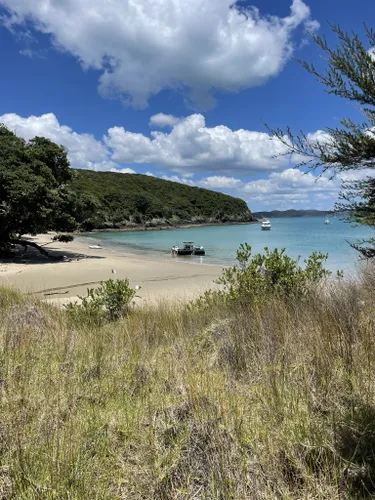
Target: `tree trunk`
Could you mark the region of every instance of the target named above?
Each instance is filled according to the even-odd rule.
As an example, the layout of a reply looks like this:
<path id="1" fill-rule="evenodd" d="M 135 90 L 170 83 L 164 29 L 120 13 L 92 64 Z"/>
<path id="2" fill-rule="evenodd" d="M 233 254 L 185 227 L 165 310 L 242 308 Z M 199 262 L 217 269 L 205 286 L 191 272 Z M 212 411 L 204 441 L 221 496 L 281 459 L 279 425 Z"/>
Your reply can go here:
<path id="1" fill-rule="evenodd" d="M 57 257 L 53 256 L 42 247 L 34 242 L 31 242 L 27 240 L 15 238 L 9 238 L 7 241 L 12 244 L 19 245 L 23 246 L 25 249 L 29 246 L 30 246 L 37 249 L 40 253 L 51 259 L 59 260 L 62 257 Z"/>

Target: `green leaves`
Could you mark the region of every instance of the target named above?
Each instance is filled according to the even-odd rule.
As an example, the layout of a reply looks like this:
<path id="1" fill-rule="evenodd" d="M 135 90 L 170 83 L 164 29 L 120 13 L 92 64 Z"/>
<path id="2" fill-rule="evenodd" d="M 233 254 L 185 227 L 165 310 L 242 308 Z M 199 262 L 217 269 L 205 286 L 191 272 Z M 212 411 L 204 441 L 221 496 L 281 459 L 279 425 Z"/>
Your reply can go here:
<path id="1" fill-rule="evenodd" d="M 247 303 L 266 299 L 272 296 L 301 298 L 308 295 L 323 279 L 330 276 L 331 272 L 323 267 L 328 255 L 317 252 L 313 252 L 308 259 L 304 260 L 305 267 L 300 266 L 299 259 L 295 260 L 285 254 L 285 249 L 271 251 L 266 247 L 264 253 L 252 256 L 251 246 L 246 243 L 241 245 L 237 252 L 238 265 L 223 270 L 222 275 L 216 282 L 222 287 L 219 291 L 209 291 L 194 304 L 199 307 L 209 305 L 221 300 Z"/>
<path id="2" fill-rule="evenodd" d="M 375 32 L 365 25 L 365 35 L 362 40 L 356 33 L 346 33 L 338 25 L 330 25 L 338 40 L 338 46 L 330 47 L 326 39 L 318 35 L 312 35 L 313 40 L 323 52 L 327 67 L 321 72 L 313 65 L 300 61 L 304 68 L 316 77 L 329 93 L 357 103 L 366 121 L 362 123 L 355 123 L 349 119 L 341 119 L 339 127 L 324 129 L 326 133 L 321 140 L 311 140 L 306 134 L 294 135 L 289 127 L 284 131 L 280 129 L 270 131 L 286 146 L 288 155 L 298 155 L 303 158 L 298 166 L 322 173 L 326 172 L 333 176 L 348 171 L 352 171 L 351 180 L 343 183 L 339 202 L 335 204 L 335 209 L 340 212 L 346 211 L 346 219 L 353 222 L 375 227 L 375 183 L 372 175 L 364 179 L 362 169 L 373 169 L 375 165 Z M 375 248 L 371 240 L 353 246 L 366 258 L 375 257 Z M 359 172 L 356 179 L 355 171 Z"/>
<path id="3" fill-rule="evenodd" d="M 80 316 L 82 319 L 99 323 L 104 320 L 113 321 L 123 318 L 130 312 L 131 302 L 134 299 L 136 292 L 130 287 L 128 278 L 123 280 L 109 280 L 102 282 L 100 286 L 96 289 L 92 288 L 87 290 L 87 297 L 78 297 L 82 300 L 81 304 L 70 304 L 66 307 L 69 314 L 75 317 Z"/>
<path id="4" fill-rule="evenodd" d="M 45 138 L 37 137 L 27 143 L 0 124 L 0 205 L 7 208 L 0 210 L 0 246 L 4 246 L 10 238 L 28 233 L 35 234 L 49 230 L 64 231 L 73 231 L 77 226 L 77 198 L 65 185 L 72 179 L 72 171 L 69 166 L 66 150 L 62 147 Z"/>

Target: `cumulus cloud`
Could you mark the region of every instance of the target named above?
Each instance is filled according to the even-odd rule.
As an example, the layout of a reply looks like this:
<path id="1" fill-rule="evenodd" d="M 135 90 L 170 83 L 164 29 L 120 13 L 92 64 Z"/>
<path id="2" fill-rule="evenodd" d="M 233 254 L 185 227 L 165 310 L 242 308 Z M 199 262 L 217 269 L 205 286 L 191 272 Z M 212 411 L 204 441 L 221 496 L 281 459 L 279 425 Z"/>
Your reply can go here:
<path id="1" fill-rule="evenodd" d="M 261 179 L 246 183 L 242 188 L 243 192 L 250 194 L 267 195 L 289 195 L 294 195 L 303 192 L 330 192 L 337 191 L 339 184 L 337 179 L 335 183 L 326 176 L 317 177 L 310 173 L 302 173 L 301 171 L 291 168 L 279 172 L 275 172 L 270 174 L 267 179 Z"/>
<path id="2" fill-rule="evenodd" d="M 196 181 L 195 181 L 186 177 L 181 177 L 177 175 L 167 175 L 165 174 L 161 176 L 162 179 L 187 185 L 192 186 L 198 186 L 200 182 Z"/>
<path id="3" fill-rule="evenodd" d="M 165 89 L 173 89 L 184 93 L 195 106 L 206 108 L 214 104 L 214 90 L 233 92 L 263 84 L 281 71 L 293 52 L 293 37 L 299 26 L 315 31 L 319 24 L 312 19 L 309 7 L 301 0 L 291 0 L 290 14 L 285 17 L 262 16 L 257 8 L 226 0 L 113 0 L 109 1 L 97 0 L 0 0 L 0 6 L 4 6 L 8 14 L 2 17 L 2 23 L 14 32 L 21 29 L 27 32 L 30 28 L 51 36 L 54 45 L 76 57 L 84 68 L 93 68 L 100 72 L 99 90 L 103 96 L 116 96 L 136 107 L 145 107 L 150 97 Z"/>
<path id="4" fill-rule="evenodd" d="M 267 178 L 246 182 L 238 178 L 222 176 L 212 176 L 201 179 L 189 179 L 176 175 L 164 175 L 162 179 L 178 182 L 183 184 L 211 189 L 216 189 L 241 198 L 245 199 L 250 207 L 254 211 L 265 209 L 287 209 L 295 207 L 306 208 L 331 209 L 336 199 L 340 189 L 340 177 L 330 181 L 329 176 L 316 176 L 310 173 L 304 174 L 295 169 L 289 168 L 281 172 L 270 173 Z"/>
<path id="5" fill-rule="evenodd" d="M 192 186 L 196 186 L 208 189 L 220 189 L 233 190 L 241 187 L 245 184 L 240 179 L 236 179 L 232 177 L 220 176 L 212 176 L 201 179 L 197 179 L 175 175 L 163 175 L 162 179 Z"/>
<path id="6" fill-rule="evenodd" d="M 120 169 L 119 163 L 126 164 L 151 164 L 180 175 L 187 178 L 195 173 L 214 173 L 207 182 L 207 186 L 227 187 L 235 181 L 225 178 L 226 174 L 242 173 L 249 174 L 253 172 L 277 170 L 288 164 L 288 159 L 282 156 L 277 158 L 272 156 L 284 153 L 285 147 L 278 140 L 274 140 L 266 133 L 243 130 L 234 131 L 222 125 L 211 128 L 206 127 L 203 115 L 194 114 L 184 118 L 179 118 L 168 132 L 152 131 L 151 137 L 138 133 L 129 132 L 122 127 L 111 127 L 102 140 L 97 140 L 92 134 L 80 134 L 74 131 L 68 126 L 60 124 L 53 112 L 37 116 L 22 117 L 13 113 L 0 116 L 0 122 L 27 140 L 37 135 L 46 137 L 67 148 L 72 166 L 79 168 L 87 168 L 95 170 L 103 170 Z M 168 122 L 172 124 L 174 116 L 162 115 Z M 151 118 L 150 122 L 155 123 L 155 117 Z"/>
<path id="7" fill-rule="evenodd" d="M 56 117 L 53 113 L 49 113 L 38 116 L 30 116 L 25 118 L 13 113 L 0 115 L 0 121 L 19 136 L 29 140 L 36 136 L 43 136 L 67 148 L 70 161 L 73 167 L 78 168 L 85 168 L 93 170 L 116 170 L 118 166 L 110 157 L 110 153 L 106 146 L 100 141 L 97 141 L 93 135 L 89 134 L 79 134 L 73 131 L 70 127 L 60 124 Z"/>
<path id="8" fill-rule="evenodd" d="M 239 193 L 248 200 L 251 206 L 264 207 L 269 207 L 277 209 L 286 209 L 294 206 L 305 207 L 310 207 L 325 209 L 331 209 L 337 197 L 340 190 L 340 178 L 331 179 L 328 173 L 322 176 L 316 176 L 311 173 L 304 173 L 291 167 L 281 172 L 273 172 L 265 179 L 260 179 L 246 183 L 239 189 Z"/>
<path id="9" fill-rule="evenodd" d="M 136 171 L 130 168 L 111 168 L 110 171 L 113 172 L 127 174 L 135 174 L 136 172 Z"/>
<path id="10" fill-rule="evenodd" d="M 149 123 L 150 127 L 157 128 L 162 128 L 169 127 L 171 128 L 176 125 L 181 121 L 181 119 L 170 114 L 159 113 L 152 116 L 151 117 Z"/>
<path id="11" fill-rule="evenodd" d="M 104 142 L 113 152 L 112 160 L 127 163 L 132 162 L 142 164 L 156 164 L 181 174 L 185 174 L 202 171 L 225 174 L 258 172 L 276 170 L 288 165 L 289 159 L 281 155 L 286 152 L 286 147 L 279 141 L 266 133 L 241 129 L 234 131 L 225 126 L 221 125 L 212 128 L 206 127 L 205 118 L 200 114 L 194 114 L 184 118 L 178 118 L 176 123 L 169 132 L 151 131 L 151 137 L 138 133 L 129 132 L 122 127 L 110 128 Z M 174 117 L 168 116 L 169 123 L 171 125 Z"/>
<path id="12" fill-rule="evenodd" d="M 245 184 L 241 180 L 233 177 L 219 176 L 210 176 L 200 181 L 199 184 L 202 188 L 203 187 L 210 189 L 233 189 L 242 187 Z"/>
<path id="13" fill-rule="evenodd" d="M 97 140 L 92 134 L 79 134 L 67 126 L 61 124 L 53 113 L 36 116 L 22 117 L 13 113 L 0 116 L 0 121 L 17 134 L 28 140 L 38 135 L 46 137 L 66 147 L 73 167 L 120 172 L 132 174 L 136 173 L 133 165 L 139 163 L 149 163 L 163 171 L 159 176 L 164 179 L 188 185 L 220 190 L 246 199 L 251 208 L 289 208 L 293 206 L 311 206 L 331 208 L 340 188 L 341 181 L 366 178 L 374 175 L 370 168 L 359 171 L 348 171 L 330 180 L 330 172 L 318 177 L 310 173 L 304 174 L 285 163 L 285 157 L 275 159 L 272 155 L 283 152 L 282 145 L 267 134 L 251 131 L 233 131 L 223 125 L 207 129 L 202 115 L 193 115 L 179 120 L 168 133 L 152 132 L 151 137 L 126 131 L 120 127 L 111 128 L 102 140 Z M 259 171 L 265 178 L 249 181 L 243 179 Z M 322 138 L 322 134 L 318 131 L 311 136 Z M 146 175 L 155 176 L 157 172 L 149 170 Z"/>

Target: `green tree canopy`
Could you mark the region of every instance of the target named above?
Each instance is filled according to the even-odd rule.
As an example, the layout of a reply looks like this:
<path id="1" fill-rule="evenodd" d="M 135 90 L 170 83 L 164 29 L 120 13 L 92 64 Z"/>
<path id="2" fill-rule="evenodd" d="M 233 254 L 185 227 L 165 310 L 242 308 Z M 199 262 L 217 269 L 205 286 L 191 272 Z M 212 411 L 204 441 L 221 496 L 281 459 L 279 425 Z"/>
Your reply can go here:
<path id="1" fill-rule="evenodd" d="M 0 124 L 0 251 L 4 249 L 9 243 L 31 244 L 21 239 L 23 234 L 36 234 L 50 230 L 63 231 L 72 231 L 76 226 L 76 215 L 78 210 L 77 197 L 68 189 L 67 184 L 71 181 L 73 172 L 70 168 L 66 150 L 62 147 L 45 138 L 37 137 L 27 142 L 13 133 L 4 126 Z"/>
<path id="2" fill-rule="evenodd" d="M 312 35 L 312 39 L 324 52 L 328 67 L 321 73 L 313 65 L 300 61 L 304 68 L 316 77 L 326 88 L 327 92 L 356 103 L 363 114 L 364 122 L 356 123 L 349 119 L 340 119 L 340 126 L 336 128 L 326 128 L 324 139 L 312 140 L 305 134 L 295 136 L 289 128 L 284 131 L 280 129 L 270 131 L 288 148 L 288 154 L 302 155 L 304 160 L 297 166 L 320 172 L 331 172 L 335 175 L 349 171 L 354 171 L 356 180 L 343 182 L 339 199 L 335 207 L 337 211 L 348 211 L 347 219 L 353 222 L 375 227 L 375 180 L 370 170 L 375 168 L 375 32 L 365 26 L 365 42 L 358 35 L 345 33 L 339 26 L 331 25 L 332 30 L 338 36 L 338 46 L 331 48 L 324 36 Z M 371 239 L 355 246 L 364 257 L 375 257 L 375 240 Z"/>

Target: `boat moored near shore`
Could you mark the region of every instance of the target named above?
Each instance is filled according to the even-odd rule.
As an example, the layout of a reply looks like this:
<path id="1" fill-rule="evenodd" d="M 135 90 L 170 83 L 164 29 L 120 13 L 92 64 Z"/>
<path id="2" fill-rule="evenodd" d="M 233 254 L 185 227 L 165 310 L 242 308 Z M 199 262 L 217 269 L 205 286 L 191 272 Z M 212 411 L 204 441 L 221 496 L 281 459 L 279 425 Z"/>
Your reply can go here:
<path id="1" fill-rule="evenodd" d="M 195 246 L 193 241 L 187 241 L 183 242 L 183 246 L 181 247 L 177 246 L 173 246 L 172 249 L 172 256 L 186 256 L 195 255 L 204 256 L 205 254 L 205 250 L 203 246 Z"/>

